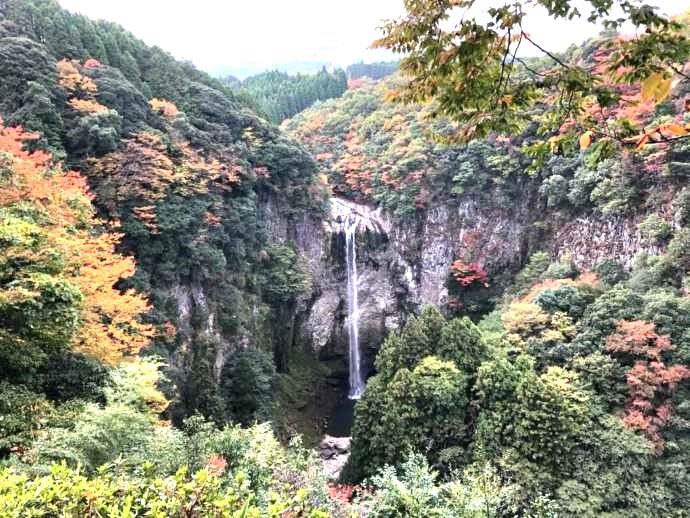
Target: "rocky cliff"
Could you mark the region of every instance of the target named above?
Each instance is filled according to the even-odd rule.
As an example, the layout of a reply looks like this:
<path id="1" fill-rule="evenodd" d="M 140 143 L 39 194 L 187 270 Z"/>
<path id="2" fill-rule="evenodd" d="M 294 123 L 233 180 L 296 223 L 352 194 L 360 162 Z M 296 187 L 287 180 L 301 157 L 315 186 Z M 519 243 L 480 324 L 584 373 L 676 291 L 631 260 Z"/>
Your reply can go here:
<path id="1" fill-rule="evenodd" d="M 447 282 L 450 265 L 457 257 L 470 257 L 481 264 L 493 279 L 508 281 L 520 268 L 531 253 L 542 250 L 550 253 L 554 259 L 569 258 L 580 269 L 589 269 L 605 258 L 614 259 L 627 266 L 631 265 L 634 256 L 641 251 L 657 253 L 659 249 L 646 243 L 637 227 L 644 215 L 633 218 L 608 216 L 592 211 L 571 220 L 552 212 L 543 224 L 545 213 L 526 199 L 524 204 L 509 208 L 489 207 L 469 198 L 435 207 L 410 220 L 397 220 L 383 211 L 338 198 L 332 198 L 330 213 L 322 223 L 300 221 L 282 228 L 280 236 L 284 239 L 294 236 L 302 252 L 308 260 L 314 281 L 312 292 L 308 300 L 303 300 L 298 311 L 296 342 L 322 359 L 338 358 L 345 362 L 347 356 L 346 309 L 346 283 L 344 263 L 344 231 L 342 223 L 349 213 L 359 218 L 357 245 L 359 278 L 360 335 L 369 369 L 376 351 L 388 332 L 399 327 L 409 313 L 428 303 L 444 305 L 448 298 Z M 497 282 L 495 293 L 502 288 L 501 282 Z"/>

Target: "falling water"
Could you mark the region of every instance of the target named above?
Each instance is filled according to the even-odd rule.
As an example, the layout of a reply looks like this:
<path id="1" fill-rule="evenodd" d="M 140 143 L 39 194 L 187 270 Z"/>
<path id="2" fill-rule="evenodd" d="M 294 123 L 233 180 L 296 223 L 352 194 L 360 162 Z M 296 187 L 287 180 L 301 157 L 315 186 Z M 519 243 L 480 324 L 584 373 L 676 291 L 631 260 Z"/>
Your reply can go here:
<path id="1" fill-rule="evenodd" d="M 359 314 L 357 286 L 358 281 L 356 259 L 356 230 L 358 221 L 355 215 L 349 214 L 345 222 L 346 252 L 347 280 L 348 315 L 349 363 L 349 380 L 350 388 L 348 398 L 353 399 L 359 399 L 364 389 L 364 383 L 361 372 L 359 338 Z"/>

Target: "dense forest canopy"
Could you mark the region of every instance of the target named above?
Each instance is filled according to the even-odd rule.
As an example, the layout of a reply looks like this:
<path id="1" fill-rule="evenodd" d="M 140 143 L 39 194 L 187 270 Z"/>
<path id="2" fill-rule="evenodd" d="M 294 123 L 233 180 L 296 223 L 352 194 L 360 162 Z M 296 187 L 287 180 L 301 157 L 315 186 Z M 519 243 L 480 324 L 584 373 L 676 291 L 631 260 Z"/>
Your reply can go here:
<path id="1" fill-rule="evenodd" d="M 316 74 L 298 74 L 293 76 L 279 71 L 268 71 L 248 78 L 240 82 L 227 81 L 241 92 L 245 93 L 255 100 L 260 108 L 270 121 L 278 123 L 295 115 L 316 102 L 341 96 L 347 88 L 347 76 L 343 70 L 338 69 L 331 73 L 324 68 Z"/>
<path id="2" fill-rule="evenodd" d="M 120 26 L 66 12 L 55 0 L 0 0 L 0 516 L 481 517 L 686 517 L 690 508 L 690 248 L 689 39 L 686 15 L 668 19 L 636 1 L 587 0 L 584 14 L 569 0 L 500 0 L 487 5 L 471 0 L 405 1 L 406 16 L 385 24 L 379 45 L 402 53 L 400 62 L 357 63 L 344 70 L 292 76 L 275 70 L 242 80 L 219 80 L 138 39 Z M 314 452 L 347 375 L 347 334 L 354 317 L 384 326 L 385 335 L 362 333 L 362 354 L 372 363 L 364 394 L 355 404 L 350 444 Z M 608 31 L 562 53 L 551 53 L 521 27 L 534 4 L 546 9 L 554 22 L 583 15 Z M 433 305 L 416 291 L 432 273 L 441 279 Z M 355 314 L 343 292 L 353 275 L 363 311 Z M 328 480 L 326 464 L 349 453 L 338 481 Z M 454 26 L 456 12 L 482 7 L 490 16 L 485 23 L 466 15 Z M 581 222 L 588 233 L 566 248 L 564 238 Z M 624 20 L 641 29 L 635 38 L 616 34 Z M 525 60 L 517 48 L 531 44 L 544 56 Z M 328 211 L 334 197 L 352 212 L 334 217 Z M 515 262 L 491 260 L 505 249 L 514 250 Z M 605 246 L 613 236 L 625 251 Z M 390 298 L 376 291 L 382 277 Z"/>

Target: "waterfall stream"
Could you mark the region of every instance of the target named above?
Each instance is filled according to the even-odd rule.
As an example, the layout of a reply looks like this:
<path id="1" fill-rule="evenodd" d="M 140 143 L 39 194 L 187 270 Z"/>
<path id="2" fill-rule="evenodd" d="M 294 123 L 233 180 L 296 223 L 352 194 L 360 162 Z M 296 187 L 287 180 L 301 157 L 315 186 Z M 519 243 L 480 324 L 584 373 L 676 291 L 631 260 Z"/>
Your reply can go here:
<path id="1" fill-rule="evenodd" d="M 356 231 L 358 224 L 358 218 L 353 214 L 349 214 L 345 222 L 346 252 L 347 280 L 347 302 L 348 316 L 347 320 L 349 347 L 349 399 L 359 399 L 364 389 L 364 382 L 361 371 L 360 347 L 359 342 L 359 317 L 358 294 L 358 281 L 356 259 Z"/>

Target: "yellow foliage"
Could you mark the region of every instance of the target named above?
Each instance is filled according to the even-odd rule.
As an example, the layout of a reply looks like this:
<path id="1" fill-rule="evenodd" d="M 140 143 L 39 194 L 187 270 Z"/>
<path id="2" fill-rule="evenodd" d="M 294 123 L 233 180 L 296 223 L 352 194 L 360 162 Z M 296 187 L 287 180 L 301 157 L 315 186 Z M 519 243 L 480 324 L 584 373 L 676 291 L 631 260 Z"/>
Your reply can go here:
<path id="1" fill-rule="evenodd" d="M 90 78 L 81 74 L 75 62 L 65 59 L 57 62 L 58 82 L 59 86 L 69 94 L 87 98 L 93 98 L 98 91 L 95 82 Z"/>
<path id="2" fill-rule="evenodd" d="M 579 144 L 580 148 L 584 150 L 588 148 L 591 144 L 592 140 L 593 132 L 588 130 L 589 131 L 585 131 L 580 137 L 579 140 Z"/>
<path id="3" fill-rule="evenodd" d="M 153 98 L 148 102 L 152 110 L 157 113 L 168 119 L 172 119 L 180 114 L 180 112 L 176 105 L 172 102 L 164 99 Z"/>
<path id="4" fill-rule="evenodd" d="M 63 257 L 65 265 L 62 275 L 71 283 L 79 288 L 83 297 L 81 311 L 82 327 L 74 341 L 74 348 L 106 362 L 115 363 L 125 355 L 134 354 L 147 344 L 152 332 L 151 327 L 140 322 L 140 317 L 149 310 L 145 297 L 130 291 L 122 293 L 114 287 L 120 279 L 131 276 L 135 269 L 134 259 L 116 254 L 115 247 L 121 238 L 119 234 L 95 234 L 94 229 L 99 222 L 95 220 L 85 179 L 76 173 L 59 171 L 52 167 L 50 155 L 39 151 L 30 154 L 22 148 L 23 142 L 37 138 L 17 128 L 4 128 L 0 122 L 0 152 L 12 156 L 12 181 L 0 185 L 0 207 L 10 207 L 16 203 L 29 204 L 39 207 L 47 217 L 41 223 L 41 228 L 48 236 L 49 241 L 41 246 Z"/>
<path id="5" fill-rule="evenodd" d="M 147 299 L 132 290 L 122 293 L 114 287 L 120 279 L 131 277 L 135 271 L 134 258 L 116 255 L 115 248 L 121 238 L 121 234 L 102 234 L 94 237 L 85 232 L 79 240 L 70 235 L 75 256 L 74 282 L 80 289 L 84 297 L 83 312 L 83 328 L 76 340 L 75 349 L 107 363 L 115 364 L 124 356 L 137 354 L 141 348 L 146 346 L 153 333 L 152 327 L 139 322 L 137 317 L 150 311 Z"/>
<path id="6" fill-rule="evenodd" d="M 670 93 L 672 82 L 672 78 L 665 78 L 665 74 L 662 72 L 658 72 L 645 79 L 641 84 L 641 97 L 643 101 L 650 101 L 658 103 L 667 98 Z"/>
<path id="7" fill-rule="evenodd" d="M 549 315 L 535 304 L 517 301 L 509 305 L 508 309 L 501 317 L 502 322 L 505 329 L 508 333 L 516 334 L 522 337 L 526 337 L 536 335 L 543 330 L 549 321 Z"/>
<path id="8" fill-rule="evenodd" d="M 569 278 L 559 279 L 547 279 L 533 286 L 527 294 L 519 300 L 522 302 L 531 303 L 543 292 L 547 290 L 553 290 L 566 285 L 576 287 L 584 285 L 595 286 L 598 281 L 595 273 L 589 272 L 585 272 L 576 279 L 574 280 Z"/>
<path id="9" fill-rule="evenodd" d="M 94 100 L 83 99 L 79 99 L 73 98 L 68 103 L 74 110 L 81 113 L 90 115 L 100 113 L 107 112 L 108 108 Z"/>

